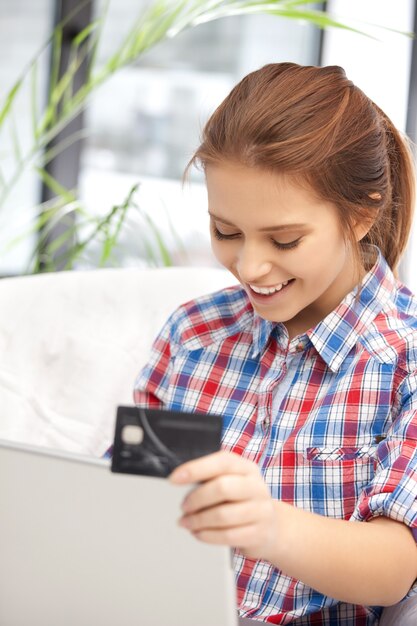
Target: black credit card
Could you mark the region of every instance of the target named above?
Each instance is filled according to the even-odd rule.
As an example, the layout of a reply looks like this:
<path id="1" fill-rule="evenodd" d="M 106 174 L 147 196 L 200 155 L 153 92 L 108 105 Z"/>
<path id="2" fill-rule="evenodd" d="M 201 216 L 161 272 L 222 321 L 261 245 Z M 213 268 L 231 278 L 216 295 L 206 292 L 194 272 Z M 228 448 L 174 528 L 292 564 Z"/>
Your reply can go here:
<path id="1" fill-rule="evenodd" d="M 153 409 L 130 406 L 118 406 L 117 413 L 115 435 L 111 468 L 112 472 L 136 474 L 158 477 L 166 477 L 179 465 L 185 462 L 220 450 L 222 426 L 222 418 L 215 415 L 195 413 L 187 413 L 171 410 Z"/>

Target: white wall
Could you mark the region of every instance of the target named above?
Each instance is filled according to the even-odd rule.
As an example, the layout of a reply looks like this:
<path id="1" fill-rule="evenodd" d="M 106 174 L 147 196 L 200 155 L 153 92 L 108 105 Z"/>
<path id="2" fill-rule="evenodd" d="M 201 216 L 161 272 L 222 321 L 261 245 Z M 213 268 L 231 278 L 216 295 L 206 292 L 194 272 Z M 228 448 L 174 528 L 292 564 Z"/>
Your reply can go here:
<path id="1" fill-rule="evenodd" d="M 375 39 L 347 31 L 333 29 L 327 31 L 324 38 L 323 57 L 323 65 L 335 64 L 344 67 L 349 77 L 390 116 L 393 121 L 400 129 L 405 130 L 407 109 L 409 77 L 411 61 L 412 38 L 380 28 L 372 28 L 368 24 L 376 24 L 397 30 L 411 32 L 413 27 L 414 0 L 337 0 L 329 0 L 327 4 L 329 12 L 341 18 L 354 27 L 372 33 Z M 356 17 L 361 15 L 361 21 Z"/>

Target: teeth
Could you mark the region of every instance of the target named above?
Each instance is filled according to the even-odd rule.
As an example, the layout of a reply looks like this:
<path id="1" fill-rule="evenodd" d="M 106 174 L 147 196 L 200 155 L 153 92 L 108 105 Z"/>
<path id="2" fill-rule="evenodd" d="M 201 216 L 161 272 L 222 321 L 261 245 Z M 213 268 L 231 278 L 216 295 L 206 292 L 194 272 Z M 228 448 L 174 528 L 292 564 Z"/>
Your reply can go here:
<path id="1" fill-rule="evenodd" d="M 283 287 L 287 285 L 289 281 L 288 280 L 271 288 L 261 287 L 257 287 L 253 285 L 250 285 L 251 289 L 256 293 L 264 295 L 270 295 L 281 290 Z"/>

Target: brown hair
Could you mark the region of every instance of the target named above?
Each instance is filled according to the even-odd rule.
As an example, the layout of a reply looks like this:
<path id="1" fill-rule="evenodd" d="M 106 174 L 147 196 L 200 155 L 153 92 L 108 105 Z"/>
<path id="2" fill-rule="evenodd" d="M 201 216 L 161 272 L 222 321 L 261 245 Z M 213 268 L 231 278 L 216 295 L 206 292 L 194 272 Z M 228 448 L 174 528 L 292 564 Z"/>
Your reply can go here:
<path id="1" fill-rule="evenodd" d="M 194 164 L 202 166 L 232 160 L 251 167 L 257 167 L 295 176 L 304 181 L 323 199 L 336 205 L 348 239 L 354 241 L 354 224 L 360 222 L 372 224 L 367 234 L 354 249 L 364 263 L 366 244 L 373 244 L 379 247 L 394 271 L 407 243 L 412 221 L 414 202 L 414 164 L 408 144 L 387 116 L 357 87 L 347 78 L 343 69 L 336 66 L 321 67 L 301 66 L 291 63 L 268 64 L 242 79 L 210 117 L 203 131 L 202 142 L 190 161 L 186 171 Z"/>

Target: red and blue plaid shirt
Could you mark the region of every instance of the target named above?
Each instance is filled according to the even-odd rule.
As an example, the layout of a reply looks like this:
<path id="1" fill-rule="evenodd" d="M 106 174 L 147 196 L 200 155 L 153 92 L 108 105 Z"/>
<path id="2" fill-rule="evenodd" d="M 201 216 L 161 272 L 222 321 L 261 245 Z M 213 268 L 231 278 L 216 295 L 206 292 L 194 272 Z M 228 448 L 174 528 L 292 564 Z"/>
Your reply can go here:
<path id="1" fill-rule="evenodd" d="M 339 306 L 314 328 L 290 341 L 283 325 L 264 320 L 255 314 L 245 292 L 240 286 L 232 287 L 187 303 L 174 312 L 155 341 L 149 361 L 137 379 L 134 394 L 136 404 L 192 412 L 210 412 L 224 417 L 223 447 L 252 460 L 258 464 L 273 497 L 317 514 L 353 521 L 365 521 L 377 516 L 387 516 L 417 530 L 417 301 L 407 288 L 396 280 L 380 254 L 377 263 L 363 279 L 359 297 L 355 299 L 355 292 L 348 294 Z M 297 618 L 297 624 L 365 625 L 377 624 L 381 608 L 350 605 L 325 596 L 299 581 L 287 576 L 267 562 L 245 558 L 236 550 L 234 562 L 241 615 L 276 624 L 288 624 Z"/>

